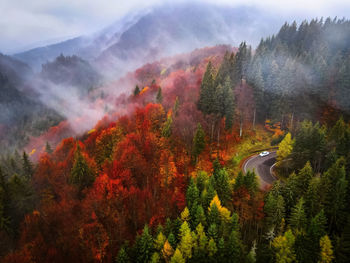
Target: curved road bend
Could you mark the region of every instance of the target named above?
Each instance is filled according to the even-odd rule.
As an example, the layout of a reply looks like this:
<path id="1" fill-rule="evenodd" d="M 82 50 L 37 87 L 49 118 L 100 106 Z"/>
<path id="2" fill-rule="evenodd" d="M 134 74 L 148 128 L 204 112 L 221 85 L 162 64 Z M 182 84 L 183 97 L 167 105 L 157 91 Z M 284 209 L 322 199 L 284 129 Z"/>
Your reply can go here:
<path id="1" fill-rule="evenodd" d="M 273 175 L 272 176 L 271 170 L 274 165 L 276 161 L 276 152 L 270 152 L 270 154 L 266 156 L 262 157 L 258 155 L 255 155 L 249 158 L 244 162 L 243 166 L 243 170 L 246 174 L 247 171 L 252 171 L 254 170 L 259 179 L 260 184 L 260 188 L 263 189 L 267 186 L 271 185 L 276 179 Z"/>

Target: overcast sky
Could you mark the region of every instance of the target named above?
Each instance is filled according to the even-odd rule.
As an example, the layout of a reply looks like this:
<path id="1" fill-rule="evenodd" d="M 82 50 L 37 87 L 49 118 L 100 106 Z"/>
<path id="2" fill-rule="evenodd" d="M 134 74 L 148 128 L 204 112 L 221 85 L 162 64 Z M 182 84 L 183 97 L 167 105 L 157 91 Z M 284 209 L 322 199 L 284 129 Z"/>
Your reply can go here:
<path id="1" fill-rule="evenodd" d="M 48 0 L 0 0 L 0 52 L 7 53 L 11 53 L 46 44 L 56 42 L 73 37 L 94 32 L 114 22 L 127 13 L 138 9 L 147 8 L 165 1 L 160 0 Z M 336 16 L 350 18 L 350 0 L 203 0 L 201 1 L 230 5 L 240 5 L 244 4 L 266 9 L 276 15 L 285 16 L 293 14 L 297 14 L 306 18 Z M 169 1 L 166 2 L 176 2 L 175 0 Z"/>

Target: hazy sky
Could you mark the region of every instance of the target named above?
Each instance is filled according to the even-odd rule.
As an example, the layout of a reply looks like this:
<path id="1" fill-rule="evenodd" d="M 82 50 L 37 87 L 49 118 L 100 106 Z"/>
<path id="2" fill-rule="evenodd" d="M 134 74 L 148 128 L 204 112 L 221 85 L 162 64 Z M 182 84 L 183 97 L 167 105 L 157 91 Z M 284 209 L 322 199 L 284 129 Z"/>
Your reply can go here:
<path id="1" fill-rule="evenodd" d="M 63 40 L 72 37 L 91 33 L 100 29 L 112 23 L 130 11 L 149 7 L 166 1 L 159 0 L 53 0 L 0 0 L 0 52 L 9 53 Z M 297 14 L 306 18 L 334 16 L 350 18 L 350 0 L 344 0 L 247 0 L 203 0 L 198 2 L 208 2 L 233 5 L 249 5 L 265 9 L 277 15 L 289 17 L 292 14 Z M 174 0 L 166 2 L 179 2 Z"/>

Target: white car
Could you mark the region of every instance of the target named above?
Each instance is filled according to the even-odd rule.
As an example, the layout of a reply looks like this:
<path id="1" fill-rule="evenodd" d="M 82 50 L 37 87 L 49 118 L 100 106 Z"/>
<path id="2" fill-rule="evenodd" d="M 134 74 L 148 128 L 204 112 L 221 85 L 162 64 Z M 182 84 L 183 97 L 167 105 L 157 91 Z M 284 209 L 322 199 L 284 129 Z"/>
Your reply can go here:
<path id="1" fill-rule="evenodd" d="M 268 155 L 271 154 L 267 151 L 264 151 L 260 153 L 259 156 L 263 157 Z"/>

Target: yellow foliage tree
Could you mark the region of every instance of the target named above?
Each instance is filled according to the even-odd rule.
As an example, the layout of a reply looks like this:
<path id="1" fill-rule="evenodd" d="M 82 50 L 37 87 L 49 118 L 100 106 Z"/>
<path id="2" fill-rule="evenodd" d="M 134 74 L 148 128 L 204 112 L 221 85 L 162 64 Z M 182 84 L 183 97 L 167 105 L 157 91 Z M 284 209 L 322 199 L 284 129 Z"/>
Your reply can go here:
<path id="1" fill-rule="evenodd" d="M 290 133 L 287 133 L 287 134 L 284 139 L 280 142 L 279 147 L 279 148 L 277 151 L 277 161 L 280 161 L 288 157 L 292 151 L 293 147 L 293 141 Z"/>
<path id="2" fill-rule="evenodd" d="M 294 252 L 294 248 L 295 238 L 291 230 L 288 230 L 283 236 L 279 236 L 274 239 L 272 243 L 272 245 L 274 248 L 276 252 L 276 263 L 288 263 L 295 262 L 296 258 L 296 256 Z"/>
<path id="3" fill-rule="evenodd" d="M 320 256 L 321 259 L 320 259 L 319 263 L 330 263 L 334 259 L 332 245 L 330 240 L 328 236 L 326 235 L 320 239 L 320 245 L 321 249 Z"/>
<path id="4" fill-rule="evenodd" d="M 180 241 L 179 247 L 181 251 L 184 258 L 187 259 L 191 258 L 192 256 L 193 239 L 192 236 L 191 232 L 187 232 L 182 238 Z"/>
<path id="5" fill-rule="evenodd" d="M 221 202 L 217 195 L 216 194 L 210 203 L 209 209 L 209 213 L 210 212 L 213 205 L 215 204 L 218 209 L 218 210 L 220 214 L 221 220 L 222 220 L 227 223 L 230 222 L 231 218 L 231 212 L 226 208 L 221 205 Z"/>
<path id="6" fill-rule="evenodd" d="M 177 248 L 170 262 L 173 263 L 184 263 L 186 262 L 182 255 L 181 251 Z"/>
<path id="7" fill-rule="evenodd" d="M 190 215 L 189 210 L 186 206 L 183 211 L 181 213 L 181 220 L 184 221 L 189 221 L 190 217 Z"/>
<path id="8" fill-rule="evenodd" d="M 166 238 L 161 231 L 157 236 L 155 240 L 155 247 L 157 250 L 161 250 L 163 247 L 166 240 Z"/>

